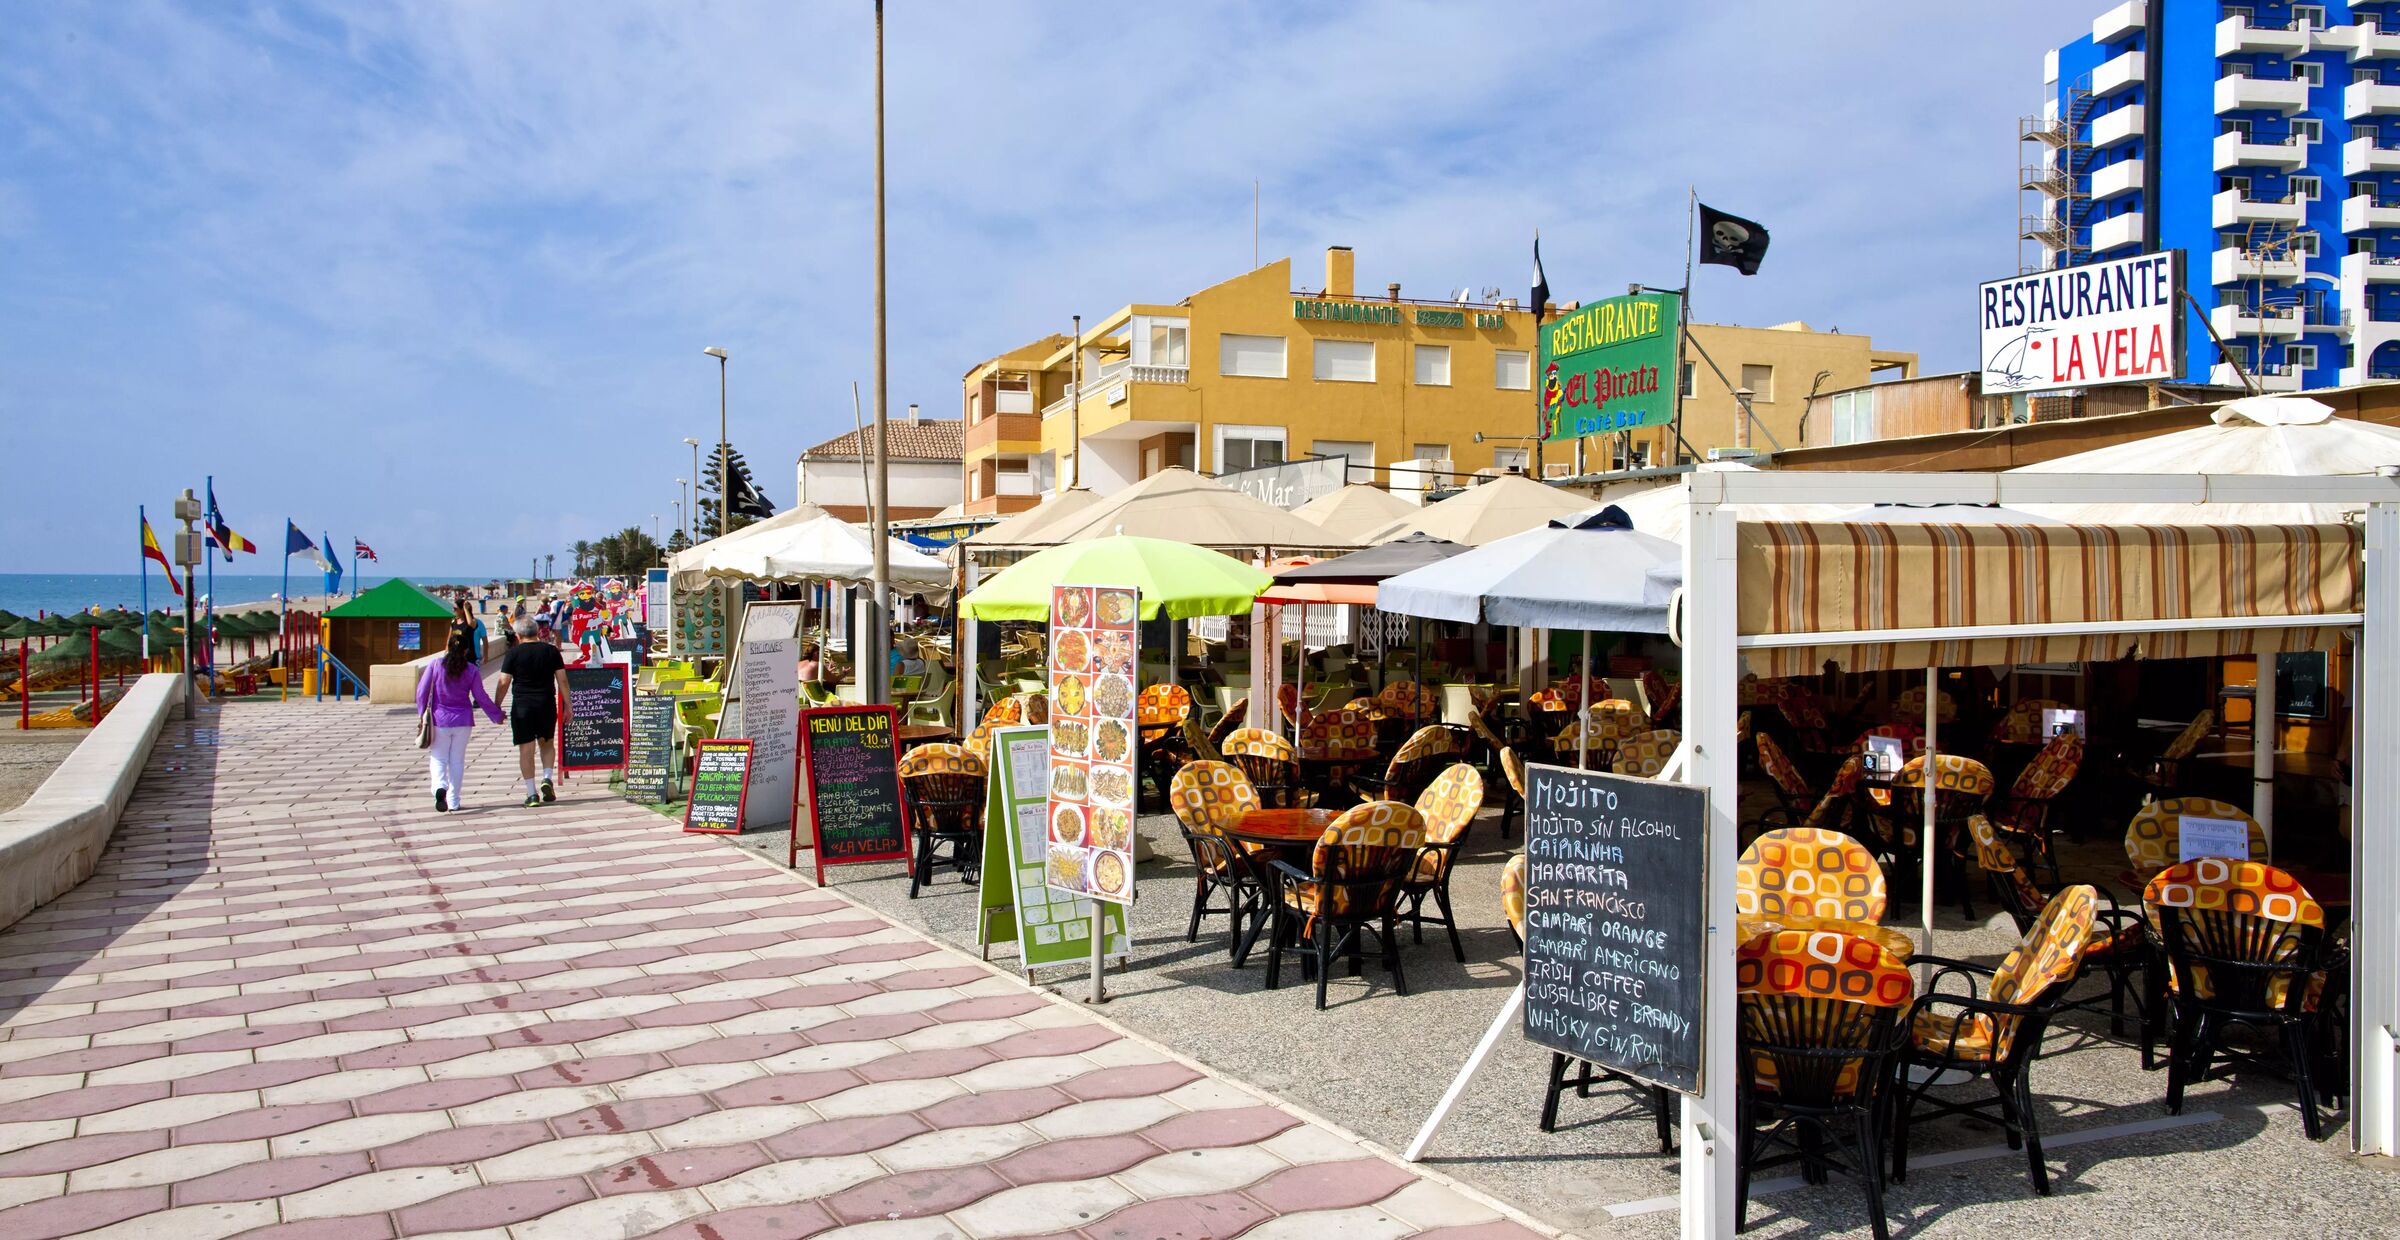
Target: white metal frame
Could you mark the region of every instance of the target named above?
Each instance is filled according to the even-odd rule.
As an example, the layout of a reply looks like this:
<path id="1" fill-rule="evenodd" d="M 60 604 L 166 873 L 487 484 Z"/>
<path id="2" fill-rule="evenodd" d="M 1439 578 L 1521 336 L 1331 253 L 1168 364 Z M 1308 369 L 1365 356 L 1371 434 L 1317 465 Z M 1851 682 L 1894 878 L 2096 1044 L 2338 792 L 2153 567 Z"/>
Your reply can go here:
<path id="1" fill-rule="evenodd" d="M 2097 503 L 2264 503 L 2366 505 L 2366 561 L 2400 553 L 2400 477 L 1880 473 L 1764 471 L 1702 472 L 1689 478 L 1685 572 L 1684 719 L 1692 766 L 1689 781 L 1711 789 L 1704 1092 L 1684 1099 L 1681 1235 L 1712 1240 L 1735 1234 L 1735 1126 L 1734 852 L 1738 757 L 1734 733 L 1741 649 L 1784 645 L 2022 636 L 2017 625 L 1784 637 L 1738 637 L 1737 506 L 1774 504 L 1991 503 L 2010 505 Z M 2400 845 L 2391 824 L 2400 806 L 2400 766 L 2369 758 L 2354 774 L 2352 1094 L 2351 1129 L 2354 1152 L 2389 1155 L 2400 1151 L 2400 1074 L 2394 1071 L 2400 1015 Z M 2359 625 L 2355 752 L 2374 756 L 2400 748 L 2400 570 L 2368 574 L 2364 612 L 2246 621 L 2238 625 L 2169 620 L 2107 626 L 2110 632 Z M 2034 632 L 2073 633 L 2078 626 L 2038 626 Z"/>

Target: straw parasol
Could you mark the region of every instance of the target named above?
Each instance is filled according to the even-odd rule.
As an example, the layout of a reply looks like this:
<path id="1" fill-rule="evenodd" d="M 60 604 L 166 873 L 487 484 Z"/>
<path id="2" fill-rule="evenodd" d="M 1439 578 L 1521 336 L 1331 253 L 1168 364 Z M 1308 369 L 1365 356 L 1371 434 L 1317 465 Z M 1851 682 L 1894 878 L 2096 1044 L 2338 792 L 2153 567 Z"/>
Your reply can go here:
<path id="1" fill-rule="evenodd" d="M 1513 475 L 1503 475 L 1423 508 L 1414 515 L 1373 532 L 1365 541 L 1380 542 L 1411 532 L 1419 532 L 1467 546 L 1478 546 L 1590 510 L 1589 498 Z"/>
<path id="2" fill-rule="evenodd" d="M 1061 524 L 1101 502 L 1099 497 L 1088 488 L 1076 487 L 1052 495 L 1026 511 L 1015 514 L 962 540 L 960 544 L 975 549 L 1048 546 L 1054 544 L 1043 535 L 1050 527 Z"/>

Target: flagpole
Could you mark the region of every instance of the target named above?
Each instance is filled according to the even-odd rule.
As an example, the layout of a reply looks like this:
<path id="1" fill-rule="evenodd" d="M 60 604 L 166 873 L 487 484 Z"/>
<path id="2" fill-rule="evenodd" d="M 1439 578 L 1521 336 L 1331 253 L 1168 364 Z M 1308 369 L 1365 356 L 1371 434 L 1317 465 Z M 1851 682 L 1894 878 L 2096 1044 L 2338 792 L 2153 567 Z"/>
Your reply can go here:
<path id="1" fill-rule="evenodd" d="M 213 565 L 215 556 L 204 543 L 203 551 L 207 569 L 207 604 L 203 611 L 207 640 L 205 645 L 207 670 L 213 675 L 215 651 Z M 213 493 L 213 474 L 206 477 L 209 510 L 206 517 L 209 533 L 206 543 L 216 543 L 219 517 Z"/>
<path id="2" fill-rule="evenodd" d="M 290 533 L 297 528 L 287 516 L 286 550 L 282 563 L 282 587 L 279 596 L 279 628 L 278 643 L 280 655 L 279 701 L 288 701 L 291 674 L 290 637 L 288 620 L 289 604 L 289 577 Z"/>
<path id="3" fill-rule="evenodd" d="M 1529 290 L 1529 295 L 1535 303 L 1531 308 L 1533 315 L 1533 338 L 1528 354 L 1529 386 L 1536 412 L 1535 431 L 1532 441 L 1533 480 L 1544 481 L 1544 447 L 1548 430 L 1544 400 L 1540 331 L 1543 314 L 1542 298 Z M 1536 280 L 1546 289 L 1546 274 L 1539 260 L 1539 233 L 1537 227 L 1534 232 Z"/>
<path id="4" fill-rule="evenodd" d="M 1687 228 L 1686 261 L 1683 283 L 1679 291 L 1679 329 L 1676 360 L 1675 391 L 1673 406 L 1673 428 L 1677 443 L 1688 448 L 1688 443 L 1683 434 L 1683 405 L 1685 389 L 1686 346 L 1689 336 L 1690 316 L 1689 293 L 1693 274 L 1696 209 L 1696 185 L 1687 187 Z"/>
<path id="5" fill-rule="evenodd" d="M 146 520 L 146 506 L 137 505 L 137 518 L 140 523 L 140 601 L 143 617 L 143 658 L 146 670 L 148 670 L 150 655 L 150 610 L 147 604 L 147 574 L 149 529 Z"/>

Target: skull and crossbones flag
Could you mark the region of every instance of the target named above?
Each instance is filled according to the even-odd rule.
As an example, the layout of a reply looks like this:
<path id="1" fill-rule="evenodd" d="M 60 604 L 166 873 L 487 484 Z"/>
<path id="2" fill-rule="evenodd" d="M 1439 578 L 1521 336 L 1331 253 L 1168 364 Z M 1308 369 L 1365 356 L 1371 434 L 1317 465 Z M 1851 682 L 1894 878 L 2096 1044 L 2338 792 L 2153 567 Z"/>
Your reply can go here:
<path id="1" fill-rule="evenodd" d="M 1765 227 L 1753 221 L 1718 211 L 1704 204 L 1699 204 L 1699 263 L 1735 266 L 1743 275 L 1755 275 L 1769 245 L 1770 235 Z"/>

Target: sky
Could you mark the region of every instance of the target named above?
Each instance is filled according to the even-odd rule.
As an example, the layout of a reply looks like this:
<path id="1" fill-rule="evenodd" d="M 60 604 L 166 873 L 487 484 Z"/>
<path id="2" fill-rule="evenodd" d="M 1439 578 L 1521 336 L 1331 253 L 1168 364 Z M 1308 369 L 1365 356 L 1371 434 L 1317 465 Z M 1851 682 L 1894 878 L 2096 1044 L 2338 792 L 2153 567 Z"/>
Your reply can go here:
<path id="1" fill-rule="evenodd" d="M 628 525 L 671 527 L 690 437 L 715 442 L 716 345 L 727 349 L 731 436 L 774 503 L 791 503 L 797 453 L 852 426 L 851 383 L 873 404 L 873 40 L 867 1 L 187 3 L 63 0 L 14 7 L 0 29 L 0 422 L 16 465 L 0 488 L 0 572 L 134 571 L 136 504 L 154 513 L 209 474 L 235 530 L 277 548 L 283 523 L 375 545 L 389 573 L 500 575 Z M 1524 296 L 1536 229 L 1555 298 L 1572 301 L 1682 279 L 1687 194 L 1769 226 L 1773 245 L 1759 276 L 1702 268 L 1691 295 L 1696 319 L 1757 325 L 1799 319 L 1921 353 L 1927 373 L 1969 364 L 1974 284 L 2016 271 L 2016 118 L 2039 108 L 2042 53 L 2085 32 L 2103 0 L 1960 5 L 1844 0 L 1717 3 L 1292 3 L 1127 6 L 892 0 L 886 31 L 890 410 L 957 418 L 962 373 L 980 360 L 1132 301 L 1171 301 L 1250 267 L 1255 180 L 1261 255 L 1314 280 L 1327 244 L 1357 249 L 1357 286 L 1431 297 L 1493 286 Z"/>

